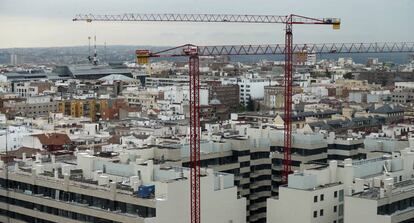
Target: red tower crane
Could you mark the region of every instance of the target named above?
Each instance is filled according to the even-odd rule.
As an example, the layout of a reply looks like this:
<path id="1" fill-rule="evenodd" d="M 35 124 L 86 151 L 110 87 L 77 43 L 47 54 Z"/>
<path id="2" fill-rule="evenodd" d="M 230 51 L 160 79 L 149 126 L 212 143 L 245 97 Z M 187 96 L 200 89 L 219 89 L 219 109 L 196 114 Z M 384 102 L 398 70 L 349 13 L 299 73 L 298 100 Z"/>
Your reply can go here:
<path id="1" fill-rule="evenodd" d="M 292 14 L 284 16 L 266 15 L 246 15 L 224 14 L 131 14 L 109 15 L 96 15 L 89 14 L 85 15 L 77 15 L 72 21 L 85 21 L 89 22 L 96 21 L 141 21 L 164 22 L 198 22 L 243 23 L 278 23 L 285 24 L 286 28 L 285 33 L 285 78 L 284 82 L 285 94 L 285 98 L 284 147 L 284 168 L 283 181 L 287 182 L 288 175 L 291 171 L 291 157 L 292 135 L 291 115 L 292 113 L 292 89 L 293 55 L 292 51 L 293 43 L 293 33 L 292 31 L 293 25 L 300 24 L 327 25 L 333 25 L 334 29 L 339 29 L 340 25 L 340 19 L 334 18 L 326 18 L 322 19 L 306 17 Z M 188 52 L 189 58 L 190 92 L 190 133 L 191 179 L 191 223 L 200 223 L 200 126 L 199 85 L 198 51 L 190 48 Z"/>

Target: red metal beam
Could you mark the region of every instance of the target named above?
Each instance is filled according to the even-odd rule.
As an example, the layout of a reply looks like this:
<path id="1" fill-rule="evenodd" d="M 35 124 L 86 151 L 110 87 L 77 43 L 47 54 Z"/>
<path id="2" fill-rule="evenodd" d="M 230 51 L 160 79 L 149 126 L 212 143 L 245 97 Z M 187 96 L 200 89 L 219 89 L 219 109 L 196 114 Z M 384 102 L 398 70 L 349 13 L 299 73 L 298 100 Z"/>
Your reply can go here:
<path id="1" fill-rule="evenodd" d="M 201 196 L 200 192 L 201 188 L 200 179 L 200 164 L 201 166 L 200 157 L 200 109 L 199 90 L 200 86 L 199 69 L 199 58 L 195 51 L 190 55 L 189 59 L 190 95 L 190 153 L 191 167 L 190 171 L 191 199 L 191 223 L 199 223 L 201 220 L 201 202 L 200 198 Z"/>
<path id="2" fill-rule="evenodd" d="M 305 52 L 319 54 L 339 54 L 362 53 L 405 53 L 414 52 L 414 42 L 376 42 L 370 43 L 334 43 L 312 44 L 293 44 L 291 53 L 296 54 Z M 221 56 L 226 55 L 231 56 L 270 55 L 285 55 L 285 44 L 272 44 L 250 45 L 229 45 L 207 46 L 196 46 L 192 44 L 187 44 L 177 47 L 171 48 L 156 52 L 152 52 L 148 54 L 148 57 L 179 57 L 188 56 L 183 50 L 196 47 L 199 56 Z"/>
<path id="3" fill-rule="evenodd" d="M 293 74 L 293 42 L 292 23 L 288 22 L 286 25 L 285 42 L 285 67 L 284 65 L 285 70 L 284 89 L 284 114 L 285 118 L 284 123 L 284 152 L 283 169 L 282 182 L 287 183 L 288 179 L 288 175 L 290 174 L 291 170 L 291 159 L 292 137 L 292 127 L 291 123 L 292 111 L 292 96 Z"/>
<path id="4" fill-rule="evenodd" d="M 277 23 L 286 24 L 288 21 L 292 24 L 311 24 L 326 25 L 339 24 L 340 20 L 336 18 L 313 18 L 297 15 L 251 15 L 229 14 L 184 14 L 162 13 L 151 13 L 147 14 L 133 13 L 127 13 L 123 14 L 112 15 L 106 14 L 101 15 L 83 14 L 76 15 L 73 19 L 73 21 L 85 21 L 89 22 L 98 21 L 118 21 L 122 22 L 131 21 L 165 22 L 192 22 L 237 23 L 251 23 L 272 24 Z"/>

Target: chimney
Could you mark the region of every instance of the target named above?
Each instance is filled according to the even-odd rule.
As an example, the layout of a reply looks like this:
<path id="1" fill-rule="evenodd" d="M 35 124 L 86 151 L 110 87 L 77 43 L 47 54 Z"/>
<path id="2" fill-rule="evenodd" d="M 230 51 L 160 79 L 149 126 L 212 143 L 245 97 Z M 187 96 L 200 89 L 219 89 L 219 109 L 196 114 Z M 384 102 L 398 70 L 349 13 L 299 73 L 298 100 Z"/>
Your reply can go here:
<path id="1" fill-rule="evenodd" d="M 58 170 L 56 169 L 54 169 L 54 178 L 57 179 L 58 179 Z"/>
<path id="2" fill-rule="evenodd" d="M 36 153 L 35 160 L 35 162 L 40 162 L 41 164 L 41 154 L 40 153 Z"/>
<path id="3" fill-rule="evenodd" d="M 345 169 L 344 178 L 344 187 L 348 190 L 346 191 L 347 195 L 351 195 L 352 191 L 348 191 L 349 188 L 352 188 L 353 184 L 354 176 L 354 168 L 352 164 L 352 159 L 346 159 L 345 162 L 345 166 L 344 171 Z"/>
<path id="4" fill-rule="evenodd" d="M 384 180 L 384 185 L 385 193 L 386 197 L 390 198 L 392 195 L 393 181 L 394 183 L 393 178 L 388 178 Z"/>
<path id="5" fill-rule="evenodd" d="M 329 162 L 330 180 L 330 183 L 335 183 L 337 180 L 337 161 L 334 160 L 332 161 Z"/>

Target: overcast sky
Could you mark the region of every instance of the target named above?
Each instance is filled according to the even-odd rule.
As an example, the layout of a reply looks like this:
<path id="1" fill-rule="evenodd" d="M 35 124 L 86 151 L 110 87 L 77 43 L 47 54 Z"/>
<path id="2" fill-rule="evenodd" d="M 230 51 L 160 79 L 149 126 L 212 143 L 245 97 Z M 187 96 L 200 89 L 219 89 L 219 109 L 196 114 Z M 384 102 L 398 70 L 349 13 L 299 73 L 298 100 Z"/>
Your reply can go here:
<path id="1" fill-rule="evenodd" d="M 216 13 L 285 15 L 291 13 L 320 18 L 325 17 L 338 17 L 342 19 L 341 31 L 335 31 L 325 26 L 294 26 L 294 42 L 299 43 L 345 42 L 398 41 L 414 41 L 414 0 L 144 0 L 0 0 L 0 48 L 19 47 L 37 47 L 60 46 L 87 45 L 88 37 L 96 35 L 98 44 L 119 45 L 175 45 L 189 43 L 201 45 L 236 44 L 283 43 L 283 26 L 279 24 L 211 24 L 171 23 L 98 23 L 72 22 L 72 17 L 79 13 L 108 14 L 133 13 L 162 13 L 166 12 L 179 13 Z"/>

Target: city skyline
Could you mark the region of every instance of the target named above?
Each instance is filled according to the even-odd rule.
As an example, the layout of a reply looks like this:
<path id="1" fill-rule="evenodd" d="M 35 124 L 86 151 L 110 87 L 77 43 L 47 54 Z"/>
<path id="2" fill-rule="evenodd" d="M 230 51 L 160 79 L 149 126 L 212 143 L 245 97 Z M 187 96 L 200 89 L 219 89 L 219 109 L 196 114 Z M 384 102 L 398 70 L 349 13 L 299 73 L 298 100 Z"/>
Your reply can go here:
<path id="1" fill-rule="evenodd" d="M 108 14 L 135 13 L 163 13 L 167 12 L 178 13 L 222 13 L 245 14 L 264 14 L 283 15 L 291 13 L 317 17 L 338 17 L 342 19 L 342 28 L 338 31 L 332 31 L 330 27 L 314 27 L 296 26 L 294 41 L 298 43 L 344 42 L 385 41 L 408 41 L 414 37 L 414 31 L 405 28 L 410 20 L 410 6 L 414 6 L 414 2 L 407 0 L 392 2 L 384 0 L 377 1 L 371 0 L 360 2 L 353 0 L 344 2 L 320 0 L 309 2 L 302 0 L 288 2 L 264 0 L 259 4 L 253 5 L 248 1 L 238 1 L 236 6 L 234 1 L 222 2 L 215 0 L 207 2 L 184 0 L 165 2 L 158 0 L 149 2 L 126 0 L 119 3 L 115 8 L 110 0 L 98 1 L 85 1 L 75 0 L 70 3 L 45 0 L 36 1 L 35 5 L 26 6 L 32 2 L 26 0 L 18 1 L 4 0 L 0 2 L 0 30 L 7 30 L 0 37 L 0 48 L 33 47 L 75 46 L 88 44 L 88 36 L 97 36 L 97 44 L 101 45 L 105 42 L 109 45 L 151 45 L 168 46 L 189 43 L 203 45 L 280 43 L 284 42 L 283 25 L 212 24 L 170 23 L 94 23 L 90 24 L 71 22 L 72 17 L 79 13 Z"/>

